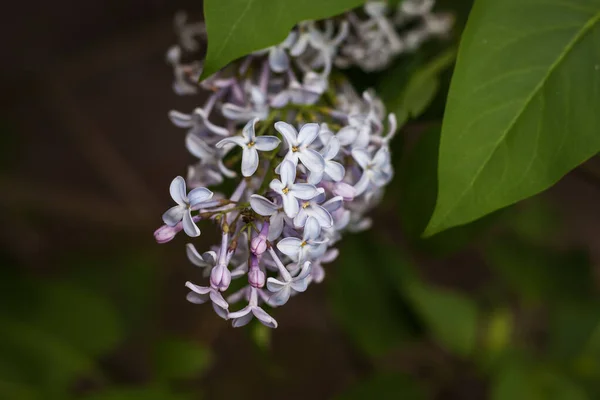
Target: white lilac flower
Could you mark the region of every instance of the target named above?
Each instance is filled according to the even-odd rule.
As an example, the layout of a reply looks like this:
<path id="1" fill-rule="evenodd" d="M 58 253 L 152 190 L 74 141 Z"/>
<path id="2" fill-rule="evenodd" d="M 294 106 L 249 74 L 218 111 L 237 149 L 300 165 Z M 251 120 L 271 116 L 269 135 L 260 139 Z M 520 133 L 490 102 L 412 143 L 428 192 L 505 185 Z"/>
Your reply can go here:
<path id="1" fill-rule="evenodd" d="M 302 269 L 294 278 L 281 262 L 279 258 L 271 248 L 270 251 L 272 257 L 279 269 L 280 279 L 276 279 L 272 277 L 267 278 L 267 289 L 273 294 L 269 299 L 272 304 L 276 306 L 284 305 L 289 299 L 293 292 L 305 292 L 308 286 L 309 277 L 311 270 L 311 261 L 304 261 Z"/>
<path id="2" fill-rule="evenodd" d="M 314 217 L 309 217 L 304 227 L 302 239 L 294 237 L 288 237 L 284 238 L 277 243 L 277 248 L 295 262 L 301 262 L 310 258 L 315 253 L 316 253 L 324 242 L 323 240 L 319 240 L 321 233 L 321 227 L 318 221 Z"/>
<path id="3" fill-rule="evenodd" d="M 232 320 L 232 327 L 240 327 L 249 323 L 253 316 L 255 317 L 264 325 L 271 328 L 276 328 L 278 325 L 276 320 L 267 313 L 260 307 L 258 305 L 258 289 L 251 286 L 248 305 L 241 310 L 236 312 L 229 313 L 228 318 Z"/>
<path id="4" fill-rule="evenodd" d="M 363 170 L 361 177 L 357 183 L 354 186 L 356 190 L 356 195 L 359 196 L 366 191 L 371 182 L 375 187 L 381 187 L 387 184 L 391 179 L 391 165 L 389 157 L 389 150 L 384 146 L 377 151 L 373 157 L 370 157 L 368 152 L 363 149 L 354 149 L 352 152 L 352 156 Z"/>
<path id="5" fill-rule="evenodd" d="M 255 126 L 258 121 L 257 117 L 246 124 L 242 131 L 242 135 L 233 137 L 226 138 L 218 142 L 215 146 L 219 148 L 223 147 L 228 144 L 232 143 L 242 147 L 243 151 L 242 156 L 242 166 L 241 164 L 242 175 L 246 177 L 252 176 L 257 170 L 259 162 L 259 158 L 258 151 L 272 151 L 279 145 L 280 141 L 276 136 L 255 136 Z"/>
<path id="6" fill-rule="evenodd" d="M 323 156 L 313 149 L 309 147 L 317 137 L 320 128 L 318 124 L 314 123 L 309 123 L 302 126 L 299 133 L 292 125 L 282 121 L 275 122 L 275 129 L 282 134 L 288 147 L 288 152 L 284 159 L 292 162 L 296 166 L 299 161 L 311 172 L 322 172 L 325 167 L 325 162 Z"/>
<path id="7" fill-rule="evenodd" d="M 279 237 L 283 230 L 286 216 L 282 206 L 280 206 L 260 195 L 254 194 L 250 196 L 250 204 L 252 209 L 259 215 L 269 217 L 269 230 L 267 238 L 269 241 L 273 241 Z"/>
<path id="8" fill-rule="evenodd" d="M 301 201 L 300 208 L 298 213 L 294 219 L 294 225 L 297 227 L 304 227 L 309 216 L 316 219 L 322 228 L 330 228 L 333 224 L 333 218 L 327 208 L 334 210 L 340 207 L 343 201 L 341 196 L 332 198 L 325 202 L 324 191 L 311 200 Z"/>
<path id="9" fill-rule="evenodd" d="M 186 186 L 185 181 L 182 177 L 178 176 L 172 182 L 170 186 L 170 192 L 172 199 L 178 204 L 165 212 L 162 217 L 163 221 L 170 226 L 174 226 L 181 221 L 183 222 L 183 228 L 187 235 L 193 237 L 199 236 L 201 232 L 192 219 L 191 212 L 192 207 L 198 207 L 209 200 L 213 197 L 213 193 L 209 190 L 205 188 L 195 188 L 186 195 Z"/>
<path id="10" fill-rule="evenodd" d="M 324 166 L 323 170 L 312 171 L 309 175 L 308 182 L 314 184 L 320 183 L 323 179 L 339 182 L 344 178 L 345 172 L 345 167 L 333 159 L 337 156 L 340 149 L 340 144 L 338 139 L 334 136 L 330 137 L 325 146 L 320 153 L 324 160 Z M 321 133 L 324 128 L 321 127 Z"/>
<path id="11" fill-rule="evenodd" d="M 270 183 L 270 188 L 281 196 L 284 212 L 290 218 L 295 217 L 299 211 L 299 207 L 298 200 L 309 200 L 315 197 L 319 192 L 317 188 L 313 185 L 305 183 L 295 183 L 296 175 L 296 167 L 290 160 L 284 160 L 281 165 L 280 172 L 281 181 L 277 179 L 273 179 Z"/>

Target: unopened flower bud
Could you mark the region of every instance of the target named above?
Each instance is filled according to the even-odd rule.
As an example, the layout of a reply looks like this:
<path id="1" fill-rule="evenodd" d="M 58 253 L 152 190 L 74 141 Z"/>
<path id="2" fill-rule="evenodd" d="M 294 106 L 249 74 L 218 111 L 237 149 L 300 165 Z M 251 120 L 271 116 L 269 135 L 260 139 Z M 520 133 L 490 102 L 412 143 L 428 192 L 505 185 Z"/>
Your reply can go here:
<path id="1" fill-rule="evenodd" d="M 227 290 L 230 284 L 231 280 L 231 274 L 226 265 L 222 264 L 219 264 L 213 268 L 211 272 L 210 279 L 211 286 L 215 287 L 221 291 Z"/>
<path id="2" fill-rule="evenodd" d="M 356 189 L 352 186 L 346 183 L 342 182 L 338 182 L 337 184 L 336 182 L 332 191 L 334 195 L 342 197 L 344 201 L 352 201 L 356 195 Z"/>
<path id="3" fill-rule="evenodd" d="M 252 239 L 250 249 L 253 254 L 258 255 L 262 255 L 266 251 L 267 247 L 267 239 L 269 228 L 269 222 L 264 222 L 259 234 Z"/>
<path id="4" fill-rule="evenodd" d="M 257 288 L 261 288 L 265 285 L 266 277 L 265 272 L 260 269 L 259 264 L 259 260 L 256 255 L 252 254 L 250 257 L 250 263 L 248 275 L 248 281 L 251 286 Z"/>

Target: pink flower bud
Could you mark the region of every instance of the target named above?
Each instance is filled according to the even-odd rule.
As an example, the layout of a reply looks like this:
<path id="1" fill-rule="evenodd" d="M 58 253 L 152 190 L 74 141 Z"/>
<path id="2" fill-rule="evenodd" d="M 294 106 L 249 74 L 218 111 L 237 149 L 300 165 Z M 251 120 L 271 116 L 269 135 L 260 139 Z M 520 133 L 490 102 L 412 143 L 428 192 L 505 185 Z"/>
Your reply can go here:
<path id="1" fill-rule="evenodd" d="M 154 236 L 156 241 L 161 244 L 171 241 L 182 228 L 181 223 L 179 223 L 175 226 L 171 227 L 167 225 L 163 225 L 154 232 Z"/>
<path id="2" fill-rule="evenodd" d="M 253 254 L 258 255 L 262 255 L 266 251 L 267 247 L 267 239 L 269 228 L 269 223 L 265 222 L 262 227 L 260 233 L 252 239 L 250 249 Z"/>
<path id="3" fill-rule="evenodd" d="M 248 281 L 251 286 L 257 288 L 261 288 L 265 285 L 266 277 L 265 273 L 260 269 L 258 257 L 256 255 L 252 254 L 250 258 L 250 263 L 248 275 Z"/>
<path id="4" fill-rule="evenodd" d="M 219 264 L 213 268 L 211 272 L 210 279 L 211 286 L 216 288 L 221 291 L 227 290 L 230 284 L 231 280 L 231 274 L 226 265 Z"/>

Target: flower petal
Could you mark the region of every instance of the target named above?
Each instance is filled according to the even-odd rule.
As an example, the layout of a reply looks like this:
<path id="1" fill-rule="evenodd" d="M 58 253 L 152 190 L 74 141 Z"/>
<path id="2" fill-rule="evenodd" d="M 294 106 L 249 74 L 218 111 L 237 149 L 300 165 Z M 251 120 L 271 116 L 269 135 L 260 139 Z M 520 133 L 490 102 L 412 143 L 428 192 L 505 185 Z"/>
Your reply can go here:
<path id="1" fill-rule="evenodd" d="M 352 151 L 352 155 L 353 157 L 360 166 L 361 168 L 365 169 L 368 165 L 370 163 L 371 159 L 369 155 L 366 150 L 362 149 L 353 149 Z"/>
<path id="2" fill-rule="evenodd" d="M 201 295 L 197 293 L 193 292 L 189 292 L 186 296 L 186 300 L 194 304 L 201 304 L 206 303 L 209 299 L 209 298 L 208 294 L 205 295 Z"/>
<path id="3" fill-rule="evenodd" d="M 289 218 L 293 218 L 297 215 L 299 211 L 299 207 L 297 198 L 293 195 L 292 196 L 291 191 L 287 194 L 282 194 L 283 208 L 285 213 Z"/>
<path id="4" fill-rule="evenodd" d="M 299 183 L 293 185 L 290 189 L 289 193 L 295 197 L 299 199 L 306 200 L 311 200 L 320 193 L 316 186 L 309 184 L 303 183 Z"/>
<path id="5" fill-rule="evenodd" d="M 185 180 L 182 176 L 178 176 L 174 178 L 170 185 L 170 194 L 172 198 L 177 204 L 182 205 L 187 204 L 188 200 L 186 194 L 186 185 Z"/>
<path id="6" fill-rule="evenodd" d="M 359 196 L 368 188 L 370 180 L 368 174 L 369 173 L 364 172 L 358 182 L 354 185 L 354 189 L 356 190 L 356 196 Z"/>
<path id="7" fill-rule="evenodd" d="M 281 181 L 277 179 L 274 179 L 270 182 L 269 186 L 272 190 L 279 194 L 281 194 L 283 189 L 285 188 L 285 186 Z"/>
<path id="8" fill-rule="evenodd" d="M 291 258 L 292 260 L 297 261 L 298 255 L 300 251 L 302 241 L 299 238 L 288 237 L 283 239 L 277 243 L 277 248 L 284 254 Z"/>
<path id="9" fill-rule="evenodd" d="M 264 216 L 270 216 L 276 213 L 279 208 L 276 204 L 264 197 L 259 195 L 253 194 L 250 198 L 250 204 L 252 209 L 258 214 Z"/>
<path id="10" fill-rule="evenodd" d="M 264 325 L 271 328 L 277 328 L 278 325 L 275 319 L 272 317 L 261 308 L 259 307 L 252 307 L 252 312 L 257 319 Z"/>
<path id="11" fill-rule="evenodd" d="M 317 239 L 320 235 L 321 231 L 321 227 L 317 219 L 313 217 L 309 217 L 305 225 L 303 235 L 303 240 L 306 241 L 313 240 Z"/>
<path id="12" fill-rule="evenodd" d="M 215 312 L 218 316 L 226 320 L 228 320 L 228 309 L 220 307 L 220 306 L 213 302 L 212 304 Z"/>
<path id="13" fill-rule="evenodd" d="M 319 125 L 315 123 L 308 123 L 303 125 L 299 132 L 297 139 L 300 146 L 308 146 L 314 141 L 318 134 L 320 129 Z"/>
<path id="14" fill-rule="evenodd" d="M 183 220 L 183 227 L 184 231 L 188 236 L 192 237 L 196 237 L 200 236 L 201 232 L 200 230 L 194 222 L 192 218 L 191 213 L 189 209 L 188 209 L 184 211 L 182 222 Z"/>
<path id="15" fill-rule="evenodd" d="M 221 106 L 221 111 L 224 117 L 230 120 L 239 121 L 247 121 L 254 114 L 251 108 L 241 107 L 235 104 L 230 103 L 226 103 Z"/>
<path id="16" fill-rule="evenodd" d="M 205 202 L 209 200 L 213 197 L 213 192 L 208 189 L 203 187 L 193 189 L 188 195 L 189 203 L 192 207 L 201 203 Z"/>
<path id="17" fill-rule="evenodd" d="M 207 295 L 213 290 L 209 287 L 205 287 L 196 285 L 188 281 L 189 282 L 186 282 L 185 286 L 194 292 L 199 294 L 202 295 Z"/>
<path id="18" fill-rule="evenodd" d="M 172 123 L 178 127 L 183 128 L 189 128 L 193 126 L 193 119 L 191 115 L 182 113 L 178 111 L 172 110 L 170 110 L 168 116 Z"/>
<path id="19" fill-rule="evenodd" d="M 296 167 L 293 162 L 288 160 L 284 160 L 281 164 L 280 174 L 283 185 L 289 188 L 294 183 L 296 176 Z"/>
<path id="20" fill-rule="evenodd" d="M 272 277 L 267 278 L 267 286 L 268 290 L 272 292 L 276 292 L 283 289 L 288 284 L 285 282 L 283 282 Z"/>
<path id="21" fill-rule="evenodd" d="M 310 173 L 307 180 L 307 183 L 314 185 L 318 184 L 322 181 L 324 176 L 325 170 L 319 170 L 315 171 L 310 171 Z"/>
<path id="22" fill-rule="evenodd" d="M 185 144 L 188 151 L 193 155 L 199 159 L 204 160 L 209 159 L 214 156 L 214 150 L 203 140 L 199 137 L 194 134 L 190 133 L 186 135 Z"/>
<path id="23" fill-rule="evenodd" d="M 280 133 L 281 133 L 288 145 L 290 147 L 298 145 L 297 138 L 297 132 L 295 128 L 291 125 L 283 121 L 279 121 L 274 124 L 275 129 Z"/>
<path id="24" fill-rule="evenodd" d="M 284 213 L 279 212 L 270 217 L 270 223 L 268 235 L 267 239 L 270 241 L 273 241 L 280 237 L 284 227 Z"/>
<path id="25" fill-rule="evenodd" d="M 281 289 L 280 289 L 276 291 L 271 295 L 269 299 L 270 303 L 274 305 L 275 306 L 281 306 L 285 304 L 289 299 L 291 294 L 291 290 L 290 285 L 285 284 Z"/>
<path id="26" fill-rule="evenodd" d="M 229 143 L 237 145 L 241 147 L 245 147 L 247 142 L 243 137 L 239 136 L 232 136 L 234 137 L 230 137 L 223 139 L 215 144 L 215 147 L 220 148 L 224 147 L 225 145 Z"/>
<path id="27" fill-rule="evenodd" d="M 186 211 L 186 206 L 179 205 L 169 208 L 162 216 L 162 219 L 165 224 L 171 227 L 175 226 L 182 220 L 184 215 Z"/>
<path id="28" fill-rule="evenodd" d="M 339 130 L 336 136 L 341 146 L 347 146 L 351 144 L 355 141 L 358 134 L 358 132 L 355 127 L 350 126 L 346 126 Z"/>
<path id="29" fill-rule="evenodd" d="M 230 132 L 226 128 L 216 125 L 209 121 L 208 116 L 205 110 L 200 108 L 194 109 L 194 114 L 199 116 L 202 120 L 207 129 L 216 134 L 222 136 L 229 136 Z"/>
<path id="30" fill-rule="evenodd" d="M 255 148 L 260 151 L 271 151 L 278 147 L 281 142 L 280 139 L 274 136 L 260 136 L 255 139 Z"/>
<path id="31" fill-rule="evenodd" d="M 327 144 L 323 150 L 323 157 L 327 160 L 332 160 L 338 153 L 340 148 L 340 144 L 338 139 L 336 137 L 332 136 L 327 143 Z"/>
<path id="32" fill-rule="evenodd" d="M 300 208 L 299 212 L 293 220 L 294 226 L 299 227 L 304 227 L 304 226 L 309 215 L 308 214 L 304 208 Z"/>
<path id="33" fill-rule="evenodd" d="M 255 127 L 256 123 L 260 120 L 258 118 L 254 118 L 246 123 L 246 124 L 242 130 L 242 136 L 245 140 L 246 138 L 246 143 L 248 143 L 254 141 L 255 137 Z"/>
<path id="34" fill-rule="evenodd" d="M 336 182 L 340 181 L 344 178 L 345 172 L 345 168 L 339 163 L 335 161 L 326 161 L 325 166 L 324 173 L 332 180 Z"/>
<path id="35" fill-rule="evenodd" d="M 209 294 L 209 296 L 213 303 L 224 309 L 228 309 L 229 305 L 228 304 L 222 296 L 222 295 L 215 290 L 211 290 Z"/>
<path id="36" fill-rule="evenodd" d="M 326 228 L 333 226 L 333 219 L 330 213 L 324 208 L 318 205 L 312 205 L 310 213 L 312 217 L 313 217 L 317 220 L 321 227 Z"/>
<path id="37" fill-rule="evenodd" d="M 246 177 L 252 176 L 256 171 L 258 167 L 259 163 L 259 158 L 257 150 L 254 148 L 244 147 L 243 150 L 241 167 L 242 175 Z"/>
<path id="38" fill-rule="evenodd" d="M 312 149 L 305 148 L 301 151 L 297 152 L 298 157 L 303 164 L 311 171 L 323 171 L 325 167 L 325 161 L 322 155 L 316 151 Z"/>
<path id="39" fill-rule="evenodd" d="M 212 267 L 212 265 L 200 255 L 193 244 L 189 243 L 187 244 L 186 245 L 186 254 L 190 262 L 195 265 L 202 268 L 207 267 Z"/>
<path id="40" fill-rule="evenodd" d="M 272 71 L 279 73 L 286 71 L 289 67 L 290 64 L 288 55 L 280 46 L 275 46 L 270 49 L 269 54 L 269 65 Z"/>
<path id="41" fill-rule="evenodd" d="M 331 213 L 339 209 L 343 204 L 343 200 L 342 196 L 336 196 L 322 204 L 322 207 L 330 213 Z"/>

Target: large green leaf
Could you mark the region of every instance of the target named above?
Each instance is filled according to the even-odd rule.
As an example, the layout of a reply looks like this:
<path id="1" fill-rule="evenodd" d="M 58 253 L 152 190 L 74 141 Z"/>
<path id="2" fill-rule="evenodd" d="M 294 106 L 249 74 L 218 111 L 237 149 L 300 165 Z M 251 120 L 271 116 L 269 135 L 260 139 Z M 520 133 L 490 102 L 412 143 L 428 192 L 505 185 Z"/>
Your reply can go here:
<path id="1" fill-rule="evenodd" d="M 208 40 L 208 48 L 202 77 L 208 77 L 235 59 L 253 52 L 282 42 L 295 24 L 304 20 L 315 20 L 327 18 L 337 15 L 362 4 L 365 0 L 263 0 L 204 0 L 204 10 Z"/>
<path id="2" fill-rule="evenodd" d="M 436 208 L 426 232 L 430 235 L 450 227 L 467 223 L 493 211 L 514 203 L 548 188 L 565 174 L 600 150 L 600 114 L 597 109 L 600 97 L 600 0 L 573 0 L 565 1 L 543 0 L 477 0 L 464 33 L 450 90 L 441 139 L 438 171 L 439 177 L 439 190 Z"/>

